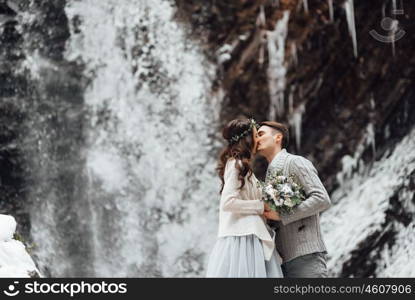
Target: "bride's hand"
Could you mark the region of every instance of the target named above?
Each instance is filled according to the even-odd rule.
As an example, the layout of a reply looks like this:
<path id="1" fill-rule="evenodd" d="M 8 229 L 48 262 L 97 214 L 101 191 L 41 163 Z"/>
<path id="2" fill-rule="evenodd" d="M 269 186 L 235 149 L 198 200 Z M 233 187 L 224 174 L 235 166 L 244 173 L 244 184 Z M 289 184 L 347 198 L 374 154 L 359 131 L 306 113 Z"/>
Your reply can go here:
<path id="1" fill-rule="evenodd" d="M 270 206 L 266 203 L 264 201 L 264 212 L 266 212 L 271 211 L 271 210 Z"/>
<path id="2" fill-rule="evenodd" d="M 279 213 L 275 211 L 269 210 L 271 211 L 264 211 L 263 215 L 264 215 L 266 219 L 274 220 L 275 221 L 280 221 L 281 219 Z"/>

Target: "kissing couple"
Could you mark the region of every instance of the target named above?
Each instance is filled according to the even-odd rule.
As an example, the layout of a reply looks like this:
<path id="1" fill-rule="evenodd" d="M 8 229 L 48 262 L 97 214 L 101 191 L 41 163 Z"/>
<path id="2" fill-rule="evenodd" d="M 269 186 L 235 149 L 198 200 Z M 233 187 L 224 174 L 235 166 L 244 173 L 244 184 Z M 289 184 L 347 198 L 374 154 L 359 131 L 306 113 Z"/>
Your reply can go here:
<path id="1" fill-rule="evenodd" d="M 289 153 L 286 149 L 289 142 L 289 132 L 287 126 L 279 122 L 267 121 L 258 124 L 252 119 L 236 119 L 231 121 L 223 128 L 222 135 L 227 145 L 220 154 L 217 170 L 222 183 L 220 193 L 218 236 L 208 259 L 206 277 L 227 277 L 298 278 L 327 277 L 327 249 L 322 237 L 320 225 L 320 213 L 331 206 L 331 200 L 319 177 L 316 169 L 311 161 L 301 156 Z M 280 171 L 284 176 L 295 175 L 304 190 L 306 198 L 289 213 L 278 213 L 263 201 L 263 196 L 252 168 L 252 161 L 256 154 L 265 157 L 268 162 L 266 180 L 275 171 Z"/>

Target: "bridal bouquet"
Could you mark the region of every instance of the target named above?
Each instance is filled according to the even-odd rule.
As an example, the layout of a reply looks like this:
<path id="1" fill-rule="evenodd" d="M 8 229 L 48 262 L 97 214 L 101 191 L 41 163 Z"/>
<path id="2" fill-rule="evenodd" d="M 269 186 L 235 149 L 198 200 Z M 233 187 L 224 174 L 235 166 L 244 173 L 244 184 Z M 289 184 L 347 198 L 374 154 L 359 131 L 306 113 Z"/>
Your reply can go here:
<path id="1" fill-rule="evenodd" d="M 271 209 L 280 213 L 291 213 L 294 207 L 298 205 L 306 199 L 305 191 L 292 174 L 288 178 L 282 174 L 282 171 L 275 171 L 269 175 L 266 182 L 258 181 L 258 186 L 262 191 L 262 200 L 266 202 L 270 207 Z"/>

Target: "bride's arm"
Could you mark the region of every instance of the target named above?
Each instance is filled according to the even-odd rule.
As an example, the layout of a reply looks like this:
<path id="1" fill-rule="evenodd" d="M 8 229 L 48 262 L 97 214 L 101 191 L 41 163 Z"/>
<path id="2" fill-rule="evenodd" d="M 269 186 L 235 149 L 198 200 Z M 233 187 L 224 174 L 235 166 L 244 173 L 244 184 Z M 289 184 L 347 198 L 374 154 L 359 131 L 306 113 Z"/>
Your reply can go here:
<path id="1" fill-rule="evenodd" d="M 224 185 L 221 197 L 221 210 L 229 212 L 244 214 L 257 214 L 262 215 L 264 211 L 264 202 L 259 199 L 241 199 L 239 187 L 240 187 L 241 183 L 238 178 L 238 170 L 235 165 L 236 161 L 232 160 L 227 163 L 224 174 Z M 244 188 L 249 184 L 248 180 L 245 184 Z"/>

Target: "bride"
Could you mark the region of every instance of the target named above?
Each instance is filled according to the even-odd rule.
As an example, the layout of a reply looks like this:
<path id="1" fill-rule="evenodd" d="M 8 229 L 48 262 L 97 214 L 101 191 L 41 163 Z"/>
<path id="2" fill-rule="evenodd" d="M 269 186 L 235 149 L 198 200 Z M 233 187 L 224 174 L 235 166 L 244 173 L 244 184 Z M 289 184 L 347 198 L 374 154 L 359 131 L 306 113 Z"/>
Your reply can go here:
<path id="1" fill-rule="evenodd" d="M 281 266 L 282 260 L 275 248 L 275 233 L 267 224 L 264 212 L 271 210 L 261 199 L 261 192 L 257 186 L 257 180 L 251 168 L 251 161 L 256 152 L 257 144 L 257 125 L 254 120 L 243 120 L 237 119 L 229 122 L 223 130 L 222 134 L 229 144 L 221 153 L 217 170 L 222 183 L 219 212 L 219 227 L 217 240 L 210 254 L 207 268 L 206 277 L 268 277 L 279 278 L 283 277 Z"/>

